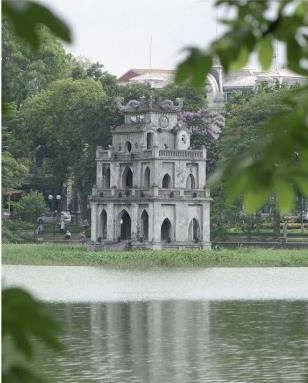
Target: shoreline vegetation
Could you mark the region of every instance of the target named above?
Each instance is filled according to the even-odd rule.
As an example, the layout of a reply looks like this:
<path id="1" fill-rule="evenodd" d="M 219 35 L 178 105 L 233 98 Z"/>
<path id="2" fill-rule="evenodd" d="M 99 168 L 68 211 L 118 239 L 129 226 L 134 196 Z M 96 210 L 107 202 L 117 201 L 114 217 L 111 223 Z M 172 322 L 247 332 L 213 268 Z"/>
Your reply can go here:
<path id="1" fill-rule="evenodd" d="M 238 267 L 308 267 L 308 249 L 271 249 L 249 248 L 210 250 L 180 250 L 182 251 L 168 250 L 155 251 L 147 250 L 133 250 L 118 252 L 97 252 L 89 251 L 84 247 L 78 245 L 32 244 L 4 244 L 2 247 L 2 264 L 21 265 L 52 265 L 75 266 L 95 266 L 118 267 L 132 268 L 145 267 Z"/>

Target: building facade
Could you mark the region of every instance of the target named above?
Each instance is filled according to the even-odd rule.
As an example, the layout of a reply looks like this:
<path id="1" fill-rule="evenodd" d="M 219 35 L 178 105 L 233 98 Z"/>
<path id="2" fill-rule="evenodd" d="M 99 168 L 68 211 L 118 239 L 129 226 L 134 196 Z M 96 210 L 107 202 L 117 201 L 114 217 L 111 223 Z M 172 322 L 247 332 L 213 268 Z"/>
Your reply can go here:
<path id="1" fill-rule="evenodd" d="M 297 84 L 302 84 L 307 83 L 306 77 L 297 74 L 287 69 L 276 69 L 265 72 L 253 69 L 243 68 L 242 70 L 228 74 L 223 73 L 221 65 L 214 65 L 207 77 L 206 84 L 205 82 L 207 96 L 208 108 L 215 111 L 219 112 L 223 111 L 226 102 L 231 93 L 235 91 L 255 90 L 261 84 L 265 82 L 271 85 L 276 85 L 287 84 L 290 86 Z M 130 69 L 118 79 L 119 84 L 126 86 L 137 84 L 148 84 L 154 88 L 162 88 L 174 81 L 175 70 L 157 69 Z"/>
<path id="2" fill-rule="evenodd" d="M 127 241 L 134 247 L 142 246 L 157 249 L 164 247 L 185 248 L 210 248 L 210 196 L 206 186 L 206 149 L 198 150 L 190 150 L 190 131 L 177 125 L 177 113 L 182 109 L 182 100 L 177 99 L 175 103 L 169 100 L 155 100 L 150 97 L 149 99 L 131 100 L 125 106 L 120 98 L 117 105 L 124 114 L 124 124 L 112 129 L 112 145 L 108 150 L 98 147 L 96 152 L 97 170 L 97 179 L 90 198 L 91 204 L 91 239 L 99 248 L 111 243 Z"/>

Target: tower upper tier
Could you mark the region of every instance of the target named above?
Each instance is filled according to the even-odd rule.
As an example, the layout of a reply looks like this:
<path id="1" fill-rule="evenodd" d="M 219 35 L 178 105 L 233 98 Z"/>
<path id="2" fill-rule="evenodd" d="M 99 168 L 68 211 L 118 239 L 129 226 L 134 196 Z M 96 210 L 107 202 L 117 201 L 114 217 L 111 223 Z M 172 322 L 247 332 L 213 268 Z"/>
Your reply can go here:
<path id="1" fill-rule="evenodd" d="M 124 124 L 116 127 L 112 129 L 113 143 L 113 147 L 116 152 L 135 152 L 156 147 L 160 149 L 172 149 L 185 150 L 189 148 L 190 144 L 190 131 L 178 125 L 177 114 L 182 110 L 183 100 L 177 97 L 176 102 L 168 100 L 155 99 L 151 96 L 148 98 L 143 97 L 138 100 L 130 100 L 127 104 L 123 104 L 124 98 L 118 98 L 118 108 L 124 115 Z"/>

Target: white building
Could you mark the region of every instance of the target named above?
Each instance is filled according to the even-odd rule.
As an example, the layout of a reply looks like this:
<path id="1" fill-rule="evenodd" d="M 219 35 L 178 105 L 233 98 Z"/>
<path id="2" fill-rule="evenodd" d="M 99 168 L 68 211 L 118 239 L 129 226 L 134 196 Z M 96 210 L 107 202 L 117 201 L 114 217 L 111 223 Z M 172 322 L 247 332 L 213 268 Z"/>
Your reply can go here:
<path id="1" fill-rule="evenodd" d="M 280 69 L 264 72 L 252 69 L 246 69 L 226 75 L 224 74 L 221 66 L 215 65 L 208 75 L 206 84 L 208 104 L 209 109 L 220 111 L 224 106 L 229 94 L 238 90 L 254 90 L 261 82 L 266 82 L 273 85 L 285 83 L 289 85 L 302 84 L 307 81 L 306 77 L 296 74 L 287 69 Z M 155 88 L 161 88 L 173 81 L 175 70 L 153 69 L 131 69 L 118 79 L 119 83 L 123 85 L 137 84 L 138 83 L 149 84 Z"/>

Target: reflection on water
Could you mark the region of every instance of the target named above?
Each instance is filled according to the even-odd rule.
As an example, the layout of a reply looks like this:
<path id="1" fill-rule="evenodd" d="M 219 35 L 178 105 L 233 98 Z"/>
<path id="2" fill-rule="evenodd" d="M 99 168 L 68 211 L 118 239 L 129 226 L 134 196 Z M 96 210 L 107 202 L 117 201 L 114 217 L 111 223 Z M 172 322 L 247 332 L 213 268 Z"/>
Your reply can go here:
<path id="1" fill-rule="evenodd" d="M 308 382 L 308 302 L 269 301 L 265 302 L 221 301 L 217 302 L 185 301 L 152 301 L 132 303 L 109 303 L 73 304 L 65 303 L 49 304 L 50 309 L 64 326 L 63 341 L 66 346 L 66 353 L 62 355 L 51 354 L 47 351 L 41 352 L 37 361 L 37 370 L 45 372 L 51 382 L 160 382 L 254 382 Z"/>
<path id="2" fill-rule="evenodd" d="M 97 267 L 41 266 L 3 265 L 3 272 L 4 280 L 7 285 L 19 285 L 28 289 L 42 300 L 57 302 L 127 302 L 161 300 L 193 300 L 197 301 L 204 300 L 255 300 L 308 300 L 308 268 L 202 268 L 198 269 L 186 268 L 155 268 L 136 270 L 109 269 Z"/>

